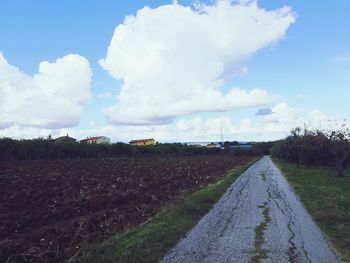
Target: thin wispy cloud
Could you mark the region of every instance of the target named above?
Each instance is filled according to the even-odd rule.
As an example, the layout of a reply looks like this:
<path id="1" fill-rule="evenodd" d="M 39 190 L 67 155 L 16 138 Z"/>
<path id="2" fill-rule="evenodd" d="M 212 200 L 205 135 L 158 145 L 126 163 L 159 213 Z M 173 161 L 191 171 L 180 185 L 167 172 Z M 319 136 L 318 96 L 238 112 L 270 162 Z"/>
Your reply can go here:
<path id="1" fill-rule="evenodd" d="M 331 59 L 331 61 L 336 63 L 337 62 L 350 62 L 350 55 L 344 55 L 340 56 L 337 56 Z"/>

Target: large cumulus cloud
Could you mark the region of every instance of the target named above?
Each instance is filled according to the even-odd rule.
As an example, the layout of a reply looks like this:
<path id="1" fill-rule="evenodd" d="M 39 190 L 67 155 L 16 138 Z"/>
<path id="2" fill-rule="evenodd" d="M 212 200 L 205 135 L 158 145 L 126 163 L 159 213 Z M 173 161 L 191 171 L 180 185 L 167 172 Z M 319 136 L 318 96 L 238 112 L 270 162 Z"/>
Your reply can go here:
<path id="1" fill-rule="evenodd" d="M 80 119 L 82 107 L 90 97 L 90 84 L 92 73 L 88 61 L 81 56 L 72 54 L 62 57 L 51 63 L 45 61 L 40 63 L 39 68 L 39 72 L 33 76 L 28 75 L 16 67 L 9 64 L 1 52 L 0 55 L 0 130 L 15 125 L 44 128 L 55 128 L 70 127 L 78 124 Z"/>
<path id="2" fill-rule="evenodd" d="M 100 60 L 100 64 L 114 78 L 121 79 L 123 83 L 115 105 L 104 110 L 109 123 L 138 125 L 170 123 L 176 116 L 198 112 L 211 111 L 227 111 L 239 108 L 261 106 L 270 103 L 273 99 L 265 90 L 257 89 L 248 91 L 236 88 L 224 92 L 222 87 L 229 78 L 236 74 L 240 74 L 245 71 L 244 62 L 253 54 L 260 49 L 270 46 L 283 38 L 288 28 L 295 20 L 293 13 L 289 8 L 285 7 L 277 10 L 269 11 L 260 8 L 255 1 L 232 2 L 228 0 L 216 1 L 213 5 L 198 4 L 193 8 L 175 3 L 152 9 L 147 6 L 138 11 L 136 15 L 126 17 L 124 23 L 117 26 L 109 46 L 106 58 Z"/>

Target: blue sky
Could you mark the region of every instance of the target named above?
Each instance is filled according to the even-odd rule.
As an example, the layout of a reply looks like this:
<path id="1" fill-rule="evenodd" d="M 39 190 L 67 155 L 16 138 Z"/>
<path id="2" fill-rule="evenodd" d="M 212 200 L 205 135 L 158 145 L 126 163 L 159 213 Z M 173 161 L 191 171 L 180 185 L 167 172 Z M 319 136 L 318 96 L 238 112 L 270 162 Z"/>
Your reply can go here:
<path id="1" fill-rule="evenodd" d="M 242 61 L 224 61 L 231 66 L 246 68 L 245 74 L 234 70 L 219 87 L 223 95 L 235 87 L 247 92 L 257 89 L 265 91 L 268 95 L 267 99 L 262 98 L 261 103 L 249 103 L 245 106 L 230 105 L 223 107 L 202 104 L 184 111 L 167 109 L 162 116 L 162 106 L 153 108 L 153 97 L 141 104 L 123 100 L 123 106 L 118 106 L 117 97 L 125 80 L 136 81 L 139 76 L 131 75 L 132 68 L 119 62 L 122 54 L 133 54 L 136 50 L 120 50 L 108 55 L 107 48 L 113 45 L 117 47 L 122 34 L 117 35 L 115 43 L 111 42 L 116 26 L 125 23 L 125 16 L 135 16 L 141 23 L 154 15 L 157 11 L 140 16 L 136 12 L 148 5 L 153 10 L 165 5 L 171 5 L 171 1 L 94 1 L 90 0 L 34 1 L 0 1 L 0 51 L 9 65 L 20 69 L 24 75 L 33 76 L 38 72 L 39 64 L 44 61 L 52 63 L 69 54 L 78 54 L 79 65 L 85 65 L 80 58 L 88 60 L 92 77 L 88 89 L 91 97 L 78 102 L 70 100 L 68 104 L 57 104 L 54 114 L 49 115 L 50 122 L 40 121 L 49 118 L 39 115 L 34 121 L 24 121 L 17 117 L 27 111 L 23 106 L 19 106 L 3 117 L 3 126 L 0 119 L 0 136 L 23 138 L 39 137 L 49 133 L 57 136 L 68 132 L 79 139 L 91 135 L 108 135 L 115 141 L 126 141 L 140 137 L 152 137 L 160 141 L 183 141 L 216 140 L 220 134 L 220 128 L 223 127 L 225 138 L 244 140 L 265 140 L 281 138 L 294 126 L 306 122 L 317 126 L 329 120 L 349 118 L 350 76 L 350 2 L 346 0 L 326 1 L 308 1 L 262 0 L 258 1 L 259 10 L 274 11 L 285 6 L 293 8 L 288 14 L 295 19 L 269 39 L 269 44 L 263 44 L 250 52 Z M 244 34 L 239 29 L 245 26 L 245 20 L 238 17 L 228 18 L 222 29 L 224 38 L 235 32 L 230 29 L 230 23 L 240 22 L 237 35 Z M 13 96 L 8 95 L 3 111 L 15 103 L 29 106 L 40 102 L 24 102 L 32 96 L 18 96 L 17 102 L 12 102 Z M 136 36 L 140 41 L 139 49 L 143 49 L 142 36 L 147 33 L 157 38 L 157 29 L 162 35 L 162 29 L 150 27 Z M 71 116 L 60 112 L 70 110 L 60 105 L 73 105 L 76 112 L 77 106 L 81 111 Z M 261 108 L 272 108 L 271 116 L 258 116 L 254 114 Z M 175 51 L 174 56 L 181 57 L 181 63 L 186 64 L 186 57 L 191 64 L 192 57 Z M 0 70 L 0 93 L 9 77 Z M 132 94 L 135 90 L 148 95 L 141 86 L 124 88 Z M 48 107 L 44 104 L 30 113 L 32 118 L 39 111 L 44 111 Z M 193 1 L 178 1 L 176 6 L 192 6 Z M 284 21 L 276 18 L 271 25 L 272 29 Z M 252 35 L 247 44 L 261 41 Z M 214 1 L 203 1 L 205 5 L 216 6 Z M 104 60 L 109 66 L 101 67 L 100 59 Z M 18 93 L 23 88 L 11 84 Z M 151 78 L 148 88 L 151 92 L 153 83 Z M 158 85 L 172 80 L 164 78 Z M 241 55 L 239 50 L 234 51 L 235 57 Z M 202 39 L 196 39 L 193 43 L 203 43 Z M 74 79 L 71 83 L 86 83 Z M 191 28 L 193 24 L 187 23 L 185 28 Z M 49 100 L 55 100 L 57 95 L 52 95 Z M 126 122 L 135 115 L 135 121 Z M 103 112 L 105 108 L 110 108 L 109 113 Z M 117 80 L 113 74 L 122 75 Z M 67 90 L 66 95 L 76 94 Z M 179 15 L 186 11 L 178 9 Z M 142 75 L 141 80 L 150 79 Z M 186 81 L 181 81 L 181 85 L 187 85 Z M 181 35 L 181 30 L 173 33 Z M 182 21 L 173 20 L 180 25 Z M 264 28 L 251 30 L 269 30 Z M 124 37 L 133 37 L 130 33 Z M 235 93 L 239 102 L 239 94 Z"/>

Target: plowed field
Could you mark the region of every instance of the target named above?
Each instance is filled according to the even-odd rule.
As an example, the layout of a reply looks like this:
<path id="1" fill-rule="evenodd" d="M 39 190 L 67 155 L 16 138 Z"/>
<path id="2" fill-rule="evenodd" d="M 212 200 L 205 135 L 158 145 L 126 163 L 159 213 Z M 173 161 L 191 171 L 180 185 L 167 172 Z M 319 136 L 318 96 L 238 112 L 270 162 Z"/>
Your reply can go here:
<path id="1" fill-rule="evenodd" d="M 0 262 L 12 263 L 17 262 L 73 262 L 75 257 L 81 248 L 88 243 L 100 242 L 114 234 L 132 226 L 138 225 L 154 215 L 163 206 L 181 198 L 187 193 L 218 180 L 229 170 L 250 160 L 250 157 L 235 157 L 222 155 L 210 156 L 132 158 L 80 160 L 35 161 L 27 162 L 0 163 Z"/>

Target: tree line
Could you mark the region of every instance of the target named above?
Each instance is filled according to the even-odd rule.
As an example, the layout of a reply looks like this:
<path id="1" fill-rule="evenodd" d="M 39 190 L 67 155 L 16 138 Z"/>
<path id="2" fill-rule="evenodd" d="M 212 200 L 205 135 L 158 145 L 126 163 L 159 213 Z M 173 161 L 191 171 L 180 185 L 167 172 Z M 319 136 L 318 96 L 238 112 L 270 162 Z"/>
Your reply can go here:
<path id="1" fill-rule="evenodd" d="M 263 143 L 256 143 L 250 148 L 243 149 L 239 148 L 229 148 L 230 145 L 239 145 L 237 141 L 222 143 L 222 148 L 211 148 L 194 146 L 178 143 L 158 143 L 154 145 L 140 146 L 136 146 L 119 142 L 111 144 L 94 144 L 70 142 L 56 142 L 48 138 L 40 138 L 28 140 L 17 140 L 9 138 L 0 138 L 0 160 L 5 161 L 32 160 L 70 159 L 79 158 L 108 158 L 122 156 L 129 156 L 129 157 L 145 155 L 196 155 L 219 154 L 231 154 L 236 156 L 247 155 L 251 156 L 268 154 L 273 142 Z"/>
<path id="2" fill-rule="evenodd" d="M 314 130 L 306 127 L 302 129 L 300 127 L 293 129 L 288 137 L 275 143 L 270 150 L 271 155 L 294 163 L 297 165 L 301 164 L 314 165 L 335 165 L 336 171 L 338 176 L 344 176 L 344 170 L 350 162 L 350 130 L 346 128 L 346 124 L 342 124 L 340 128 L 331 130 L 324 130 L 318 129 Z"/>
<path id="3" fill-rule="evenodd" d="M 205 154 L 215 154 L 220 152 L 220 149 L 216 148 L 196 147 L 178 143 L 170 144 L 160 144 L 144 146 L 135 146 L 119 142 L 120 143 L 106 144 L 93 144 L 69 142 L 53 142 L 52 140 L 43 138 L 28 140 L 16 140 L 8 138 L 2 138 L 0 141 L 0 160 L 10 161 L 21 160 L 37 160 L 60 159 L 83 158 L 104 158 L 122 156 L 133 156 L 159 154 L 182 154 L 186 155 Z"/>

